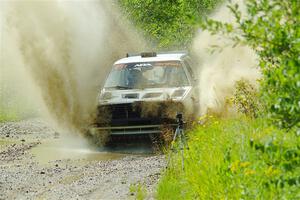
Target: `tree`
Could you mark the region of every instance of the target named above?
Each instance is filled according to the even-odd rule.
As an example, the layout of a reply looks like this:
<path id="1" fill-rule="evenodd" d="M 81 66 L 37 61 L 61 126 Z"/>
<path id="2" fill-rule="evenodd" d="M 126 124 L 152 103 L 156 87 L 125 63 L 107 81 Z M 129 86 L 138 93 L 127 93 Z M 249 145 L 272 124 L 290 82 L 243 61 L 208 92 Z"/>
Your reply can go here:
<path id="1" fill-rule="evenodd" d="M 261 99 L 266 105 L 266 115 L 273 123 L 282 128 L 297 130 L 300 133 L 300 40 L 300 0 L 290 0 L 286 1 L 278 0 L 246 0 L 247 15 L 243 14 L 237 4 L 229 6 L 236 19 L 237 27 L 231 24 L 226 24 L 208 19 L 203 27 L 215 33 L 220 31 L 230 37 L 237 42 L 241 43 L 245 43 L 255 49 L 259 56 L 261 69 L 263 74 L 263 78 L 260 82 L 261 86 Z"/>
<path id="2" fill-rule="evenodd" d="M 148 37 L 153 44 L 159 48 L 164 49 L 179 48 L 184 49 L 188 48 L 194 36 L 196 27 L 197 21 L 201 20 L 202 16 L 210 12 L 221 0 L 191 0 L 187 1 L 183 0 L 118 0 L 125 13 L 144 34 L 147 39 Z"/>

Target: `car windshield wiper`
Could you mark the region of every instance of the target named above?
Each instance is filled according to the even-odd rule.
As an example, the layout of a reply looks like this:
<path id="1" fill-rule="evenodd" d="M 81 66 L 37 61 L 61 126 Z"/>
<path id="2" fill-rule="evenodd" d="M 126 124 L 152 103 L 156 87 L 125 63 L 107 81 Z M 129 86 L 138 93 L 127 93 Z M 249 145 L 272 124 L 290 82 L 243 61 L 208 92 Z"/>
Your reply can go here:
<path id="1" fill-rule="evenodd" d="M 132 88 L 127 86 L 123 86 L 117 85 L 118 86 L 105 87 L 107 88 L 120 89 L 132 89 Z"/>

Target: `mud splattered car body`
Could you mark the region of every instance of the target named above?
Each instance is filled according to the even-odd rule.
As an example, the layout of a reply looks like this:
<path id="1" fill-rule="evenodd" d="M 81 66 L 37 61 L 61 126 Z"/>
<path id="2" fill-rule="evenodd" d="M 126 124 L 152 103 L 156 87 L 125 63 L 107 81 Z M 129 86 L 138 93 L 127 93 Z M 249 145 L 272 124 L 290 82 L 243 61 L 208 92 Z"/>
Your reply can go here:
<path id="1" fill-rule="evenodd" d="M 177 112 L 183 112 L 187 115 L 192 116 L 198 109 L 198 91 L 196 81 L 192 70 L 190 57 L 184 52 L 178 52 L 158 53 L 153 52 L 149 53 L 142 53 L 138 55 L 130 55 L 115 62 L 110 73 L 107 78 L 98 99 L 98 103 L 97 130 L 107 131 L 112 135 L 139 134 L 151 134 L 160 133 L 162 125 L 175 125 L 174 119 Z"/>

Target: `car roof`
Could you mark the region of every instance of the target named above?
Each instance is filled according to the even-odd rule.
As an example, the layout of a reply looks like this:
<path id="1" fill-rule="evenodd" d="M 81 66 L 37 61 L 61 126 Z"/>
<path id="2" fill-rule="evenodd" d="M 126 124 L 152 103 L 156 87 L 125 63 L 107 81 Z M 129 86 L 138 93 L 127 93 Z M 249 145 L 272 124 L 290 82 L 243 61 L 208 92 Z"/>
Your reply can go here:
<path id="1" fill-rule="evenodd" d="M 142 57 L 141 55 L 137 55 L 126 57 L 118 60 L 113 64 L 122 64 L 138 62 L 147 62 L 164 61 L 178 61 L 182 60 L 182 57 L 188 54 L 185 52 L 176 52 L 174 53 L 157 53 L 157 55 L 153 57 Z"/>

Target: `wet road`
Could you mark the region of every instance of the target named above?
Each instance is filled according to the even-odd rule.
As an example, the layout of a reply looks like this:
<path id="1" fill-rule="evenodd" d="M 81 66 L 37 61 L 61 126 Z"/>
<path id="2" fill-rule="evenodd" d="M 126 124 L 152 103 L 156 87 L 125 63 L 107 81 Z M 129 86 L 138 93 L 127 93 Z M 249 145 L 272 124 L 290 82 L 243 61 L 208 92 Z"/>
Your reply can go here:
<path id="1" fill-rule="evenodd" d="M 147 199 L 153 199 L 155 196 L 154 190 L 162 170 L 165 166 L 165 158 L 161 155 L 153 155 L 150 142 L 144 140 L 135 142 L 114 144 L 104 148 L 99 148 L 91 147 L 84 139 L 68 134 L 59 134 L 45 123 L 39 120 L 29 120 L 20 122 L 4 123 L 0 123 L 0 199 L 134 199 L 136 195 L 129 190 L 132 185 L 141 184 L 147 189 Z"/>

